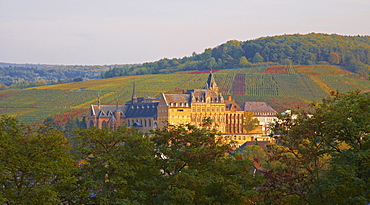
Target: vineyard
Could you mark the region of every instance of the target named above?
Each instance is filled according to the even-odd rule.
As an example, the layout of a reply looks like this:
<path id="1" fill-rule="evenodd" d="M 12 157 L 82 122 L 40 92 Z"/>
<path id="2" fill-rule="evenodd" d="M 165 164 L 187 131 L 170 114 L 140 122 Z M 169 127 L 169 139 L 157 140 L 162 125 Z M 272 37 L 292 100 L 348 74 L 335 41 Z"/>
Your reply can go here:
<path id="1" fill-rule="evenodd" d="M 63 122 L 70 116 L 80 116 L 85 115 L 91 104 L 96 104 L 98 94 L 101 99 L 101 104 L 115 104 L 117 99 L 120 105 L 131 99 L 133 84 L 135 84 L 137 96 L 142 97 L 159 97 L 159 93 L 170 93 L 175 92 L 180 93 L 187 89 L 195 89 L 203 87 L 210 71 L 190 71 L 170 74 L 146 75 L 111 78 L 45 86 L 35 88 L 0 90 L 0 114 L 15 116 L 23 123 L 32 124 L 38 123 L 48 117 L 53 116 L 59 122 Z M 328 96 L 331 91 L 347 92 L 354 89 L 365 90 L 370 89 L 370 81 L 362 78 L 356 74 L 344 71 L 335 66 L 323 65 L 314 65 L 310 66 L 282 66 L 258 67 L 239 69 L 219 70 L 213 74 L 220 91 L 225 96 L 232 95 L 239 105 L 246 101 L 265 101 L 279 111 L 307 106 L 311 101 L 319 101 L 323 98 Z"/>

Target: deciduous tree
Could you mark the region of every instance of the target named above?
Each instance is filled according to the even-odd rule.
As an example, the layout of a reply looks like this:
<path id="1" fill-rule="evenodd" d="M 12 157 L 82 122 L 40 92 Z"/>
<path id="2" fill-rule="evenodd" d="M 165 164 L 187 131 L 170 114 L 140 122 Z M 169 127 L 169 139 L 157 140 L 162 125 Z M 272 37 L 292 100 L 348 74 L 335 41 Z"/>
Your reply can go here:
<path id="1" fill-rule="evenodd" d="M 52 128 L 46 129 L 34 129 L 30 127 L 22 125 L 14 118 L 6 116 L 1 116 L 0 121 L 0 204 L 59 204 L 63 201 L 60 197 L 62 191 L 61 187 L 73 180 L 71 174 L 74 167 L 73 162 L 70 156 L 70 144 L 60 131 Z"/>

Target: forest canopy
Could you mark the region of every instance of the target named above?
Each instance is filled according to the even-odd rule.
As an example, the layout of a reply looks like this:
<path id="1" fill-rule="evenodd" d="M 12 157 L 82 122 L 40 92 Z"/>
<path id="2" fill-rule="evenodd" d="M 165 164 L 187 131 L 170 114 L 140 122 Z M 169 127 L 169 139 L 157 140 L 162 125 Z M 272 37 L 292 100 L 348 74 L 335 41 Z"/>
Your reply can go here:
<path id="1" fill-rule="evenodd" d="M 128 66 L 116 66 L 101 74 L 103 78 L 107 78 L 119 76 L 168 73 L 179 71 L 194 70 L 218 69 L 252 67 L 264 65 L 302 65 L 325 64 L 335 65 L 339 66 L 343 69 L 366 76 L 370 67 L 370 36 L 345 36 L 334 34 L 321 34 L 311 33 L 303 35 L 299 34 L 268 37 L 264 37 L 252 40 L 244 41 L 231 40 L 214 48 L 208 48 L 202 53 L 198 54 L 194 52 L 191 56 L 187 57 L 170 59 L 164 58 L 158 61 Z"/>

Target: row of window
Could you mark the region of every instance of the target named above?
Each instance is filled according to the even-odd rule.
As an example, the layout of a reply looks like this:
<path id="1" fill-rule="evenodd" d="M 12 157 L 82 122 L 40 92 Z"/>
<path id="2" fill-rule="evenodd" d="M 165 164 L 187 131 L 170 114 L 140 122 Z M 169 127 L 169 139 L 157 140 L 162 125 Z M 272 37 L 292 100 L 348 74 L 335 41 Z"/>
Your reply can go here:
<path id="1" fill-rule="evenodd" d="M 140 123 L 143 127 L 152 127 L 152 123 L 151 119 L 148 119 L 148 122 L 147 119 L 135 119 L 137 120 L 131 119 L 133 120 L 127 120 L 127 123 L 128 127 L 134 126 L 135 123 Z M 135 124 L 137 125 L 139 124 Z"/>
<path id="2" fill-rule="evenodd" d="M 212 107 L 214 106 L 210 107 L 202 107 L 198 106 L 196 107 L 192 107 L 192 112 L 224 112 L 224 107 Z"/>

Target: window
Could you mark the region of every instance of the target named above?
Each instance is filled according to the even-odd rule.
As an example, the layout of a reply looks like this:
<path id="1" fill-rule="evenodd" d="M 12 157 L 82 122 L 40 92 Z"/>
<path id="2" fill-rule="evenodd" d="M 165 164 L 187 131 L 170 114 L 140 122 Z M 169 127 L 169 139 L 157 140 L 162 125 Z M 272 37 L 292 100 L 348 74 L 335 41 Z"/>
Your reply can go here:
<path id="1" fill-rule="evenodd" d="M 108 126 L 107 122 L 105 121 L 102 122 L 102 127 L 104 127 Z"/>

